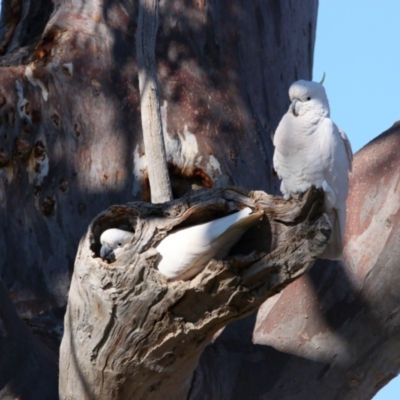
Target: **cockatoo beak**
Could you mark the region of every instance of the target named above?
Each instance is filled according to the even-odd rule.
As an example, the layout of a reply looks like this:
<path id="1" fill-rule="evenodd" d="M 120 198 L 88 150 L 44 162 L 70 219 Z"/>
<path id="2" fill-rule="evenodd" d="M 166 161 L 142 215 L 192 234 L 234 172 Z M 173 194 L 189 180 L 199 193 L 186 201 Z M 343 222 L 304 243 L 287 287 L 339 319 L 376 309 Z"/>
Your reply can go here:
<path id="1" fill-rule="evenodd" d="M 115 254 L 112 248 L 105 244 L 103 245 L 102 246 L 100 252 L 100 257 L 104 260 L 106 260 L 112 263 L 113 262 L 116 260 Z"/>
<path id="2" fill-rule="evenodd" d="M 292 100 L 292 102 L 290 106 L 290 110 L 292 114 L 296 117 L 298 116 L 298 114 L 296 110 L 296 105 L 298 101 L 299 100 L 295 98 L 295 99 Z"/>

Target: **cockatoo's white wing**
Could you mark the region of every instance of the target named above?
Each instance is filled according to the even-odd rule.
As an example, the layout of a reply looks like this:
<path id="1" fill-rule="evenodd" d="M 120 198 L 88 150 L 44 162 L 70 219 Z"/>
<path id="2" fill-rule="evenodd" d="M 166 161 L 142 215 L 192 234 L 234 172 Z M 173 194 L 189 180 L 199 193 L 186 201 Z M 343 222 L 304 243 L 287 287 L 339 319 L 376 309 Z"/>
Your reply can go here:
<path id="1" fill-rule="evenodd" d="M 342 253 L 343 241 L 345 231 L 346 215 L 346 200 L 348 193 L 348 187 L 349 183 L 348 174 L 351 169 L 352 155 L 350 144 L 345 133 L 338 128 L 330 118 L 323 118 L 316 133 L 320 144 L 321 161 L 324 166 L 324 181 L 322 186 L 325 192 L 325 210 L 329 217 L 332 225 L 332 234 L 328 246 L 323 255 L 324 258 L 335 259 L 339 258 Z"/>
<path id="2" fill-rule="evenodd" d="M 345 132 L 339 127 L 338 128 L 339 132 L 344 143 L 345 147 L 349 162 L 349 169 L 350 173 L 352 171 L 353 153 L 350 142 Z"/>
<path id="3" fill-rule="evenodd" d="M 251 209 L 247 207 L 239 212 L 230 215 L 210 222 L 195 226 L 181 229 L 171 233 L 159 243 L 156 248 L 162 257 L 157 267 L 159 271 L 172 280 L 184 280 L 189 279 L 204 269 L 209 261 L 214 258 L 220 259 L 227 255 L 231 247 L 237 242 L 247 229 L 255 223 L 263 213 L 257 213 L 251 214 Z"/>

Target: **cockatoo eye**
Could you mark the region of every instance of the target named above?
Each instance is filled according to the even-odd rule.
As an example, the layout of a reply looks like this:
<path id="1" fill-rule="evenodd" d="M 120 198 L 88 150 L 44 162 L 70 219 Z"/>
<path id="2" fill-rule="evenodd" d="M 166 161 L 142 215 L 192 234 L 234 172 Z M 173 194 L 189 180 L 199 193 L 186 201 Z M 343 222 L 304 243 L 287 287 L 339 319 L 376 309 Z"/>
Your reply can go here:
<path id="1" fill-rule="evenodd" d="M 121 245 L 122 247 L 122 243 L 120 242 L 116 244 L 120 247 Z"/>
<path id="2" fill-rule="evenodd" d="M 307 97 L 307 101 L 311 100 L 311 97 Z"/>

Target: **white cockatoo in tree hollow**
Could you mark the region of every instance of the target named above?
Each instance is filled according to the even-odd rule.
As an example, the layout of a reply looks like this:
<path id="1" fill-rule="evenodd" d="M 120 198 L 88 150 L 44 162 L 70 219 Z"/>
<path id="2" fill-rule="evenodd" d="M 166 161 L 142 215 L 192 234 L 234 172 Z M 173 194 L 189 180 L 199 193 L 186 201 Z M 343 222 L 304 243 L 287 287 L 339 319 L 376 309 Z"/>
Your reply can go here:
<path id="1" fill-rule="evenodd" d="M 201 272 L 212 259 L 222 259 L 228 254 L 230 249 L 241 237 L 245 232 L 261 218 L 262 212 L 252 212 L 251 208 L 247 207 L 240 211 L 218 219 L 205 223 L 172 231 L 163 239 L 159 243 L 156 247 L 161 256 L 156 268 L 170 280 L 187 280 Z M 112 262 L 124 251 L 123 247 L 133 241 L 134 233 L 114 228 L 103 232 L 100 238 L 101 246 L 100 255 L 102 259 Z"/>
<path id="2" fill-rule="evenodd" d="M 330 110 L 327 96 L 324 87 L 319 83 L 310 81 L 300 80 L 293 83 L 288 91 L 291 103 L 287 112 L 282 118 L 275 132 L 274 141 L 275 150 L 273 158 L 273 165 L 281 181 L 281 191 L 285 199 L 289 199 L 294 195 L 303 193 L 313 186 L 323 189 L 325 194 L 324 209 L 328 216 L 332 227 L 332 233 L 327 248 L 320 258 L 337 259 L 342 255 L 346 216 L 346 200 L 348 193 L 348 175 L 351 170 L 353 157 L 350 143 L 346 135 L 330 118 Z"/>

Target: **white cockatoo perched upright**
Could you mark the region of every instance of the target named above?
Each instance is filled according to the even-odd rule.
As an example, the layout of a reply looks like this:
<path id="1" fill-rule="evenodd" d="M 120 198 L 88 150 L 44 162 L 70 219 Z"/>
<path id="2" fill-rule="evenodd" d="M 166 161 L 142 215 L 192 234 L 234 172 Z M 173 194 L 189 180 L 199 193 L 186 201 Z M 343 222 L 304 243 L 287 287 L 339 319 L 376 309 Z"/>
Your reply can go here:
<path id="1" fill-rule="evenodd" d="M 327 96 L 322 84 L 310 81 L 300 80 L 291 85 L 289 92 L 291 103 L 287 112 L 282 118 L 275 133 L 274 140 L 275 150 L 273 160 L 274 167 L 281 181 L 281 191 L 285 199 L 289 199 L 293 195 L 303 193 L 313 186 L 324 189 L 325 195 L 324 211 L 328 214 L 332 227 L 332 232 L 330 240 L 322 258 L 337 259 L 342 255 L 346 216 L 346 200 L 348 193 L 348 174 L 352 166 L 352 152 L 350 143 L 346 135 L 330 118 L 330 111 Z"/>
<path id="2" fill-rule="evenodd" d="M 203 270 L 211 259 L 223 259 L 228 253 L 231 248 L 249 228 L 261 218 L 262 212 L 252 213 L 251 208 L 247 207 L 242 210 L 221 218 L 202 224 L 170 232 L 156 247 L 161 256 L 156 268 L 171 280 L 188 280 Z M 100 253 L 101 258 L 113 262 L 123 250 L 123 246 L 133 241 L 134 233 L 114 228 L 103 232 L 100 239 L 102 245 Z"/>

